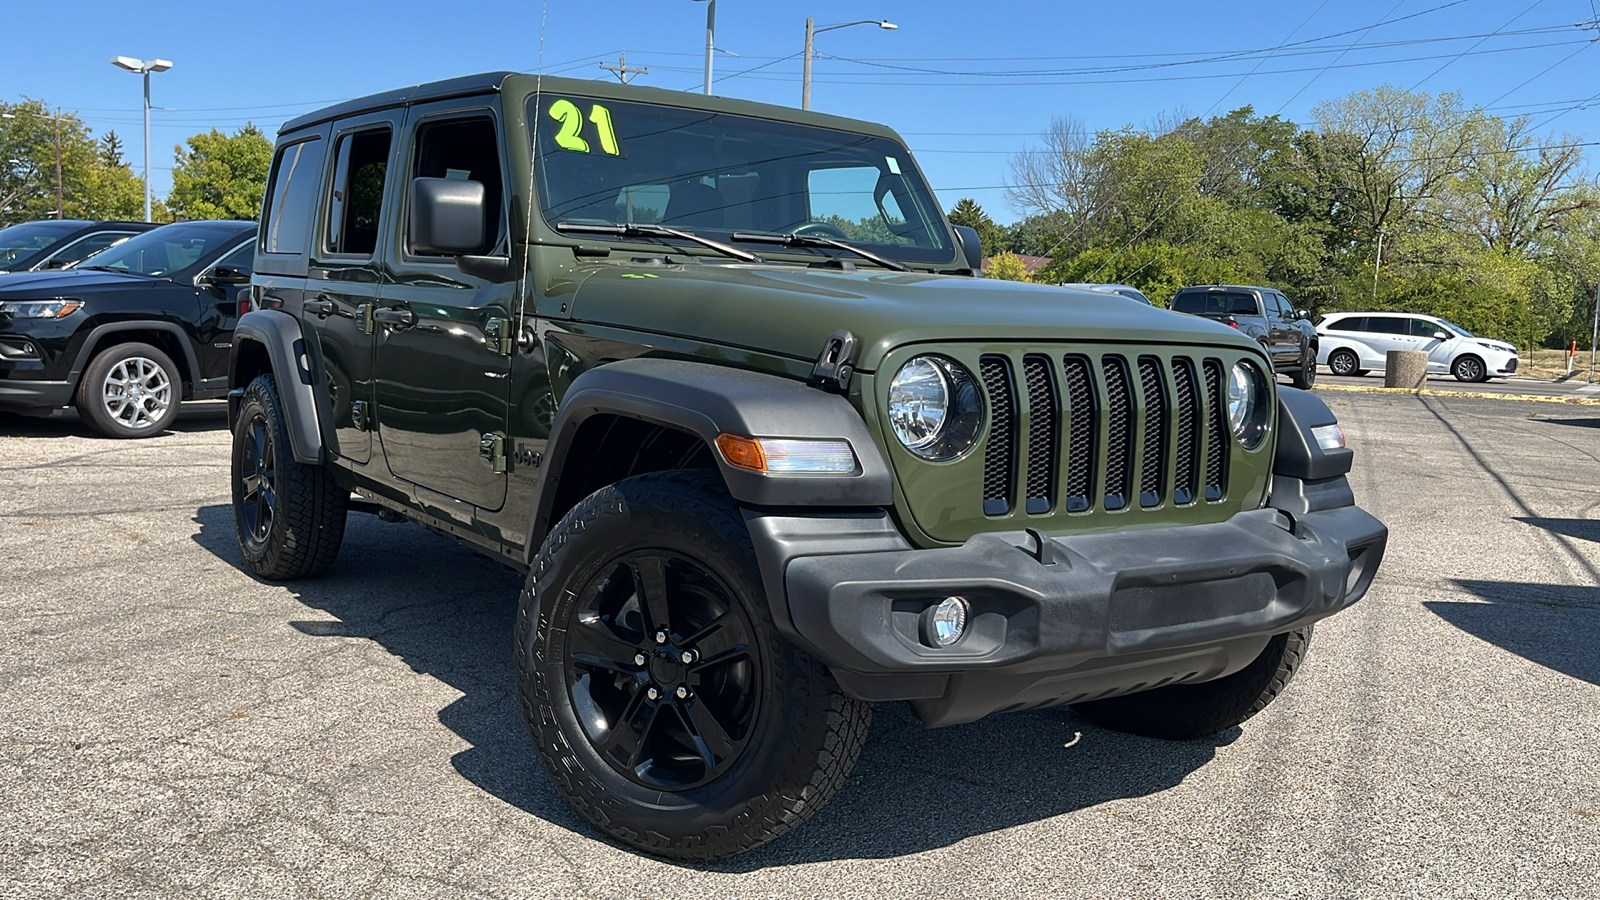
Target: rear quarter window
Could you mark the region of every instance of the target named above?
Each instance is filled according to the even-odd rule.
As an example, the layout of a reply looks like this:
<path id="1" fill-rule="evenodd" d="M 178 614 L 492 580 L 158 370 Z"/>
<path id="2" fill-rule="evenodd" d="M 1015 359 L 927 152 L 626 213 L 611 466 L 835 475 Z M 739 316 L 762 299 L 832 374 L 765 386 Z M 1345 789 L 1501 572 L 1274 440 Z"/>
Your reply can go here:
<path id="1" fill-rule="evenodd" d="M 269 191 L 265 199 L 261 232 L 261 249 L 263 253 L 302 255 L 307 253 L 323 173 L 324 141 L 314 137 L 281 146 L 275 156 Z"/>

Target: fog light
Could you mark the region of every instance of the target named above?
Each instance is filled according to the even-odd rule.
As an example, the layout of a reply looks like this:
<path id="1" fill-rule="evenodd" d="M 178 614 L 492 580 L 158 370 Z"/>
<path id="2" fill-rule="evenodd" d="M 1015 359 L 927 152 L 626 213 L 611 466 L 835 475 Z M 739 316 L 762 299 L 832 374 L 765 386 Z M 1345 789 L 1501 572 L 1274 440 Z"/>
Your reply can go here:
<path id="1" fill-rule="evenodd" d="M 945 599 L 932 609 L 931 613 L 927 618 L 927 641 L 937 647 L 948 647 L 959 641 L 965 631 L 968 615 L 968 603 L 964 598 L 952 596 Z"/>

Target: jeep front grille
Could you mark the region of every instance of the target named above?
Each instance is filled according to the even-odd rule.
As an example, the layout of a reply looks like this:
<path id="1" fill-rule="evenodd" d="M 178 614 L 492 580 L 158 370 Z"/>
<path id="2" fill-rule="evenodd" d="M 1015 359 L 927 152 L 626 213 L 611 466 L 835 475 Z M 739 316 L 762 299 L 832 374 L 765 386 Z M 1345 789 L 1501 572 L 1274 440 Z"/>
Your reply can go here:
<path id="1" fill-rule="evenodd" d="M 1013 357 L 984 353 L 978 365 L 989 407 L 990 429 L 983 456 L 983 515 L 991 517 L 1009 515 L 1020 501 L 1027 515 L 1045 515 L 1062 506 L 1067 513 L 1086 513 L 1096 507 L 1113 512 L 1136 506 L 1145 509 L 1223 500 L 1227 493 L 1228 460 L 1231 449 L 1222 398 L 1223 363 L 1221 359 L 1174 356 L 1069 353 L 1059 356 L 1021 354 L 1021 385 L 1017 383 Z M 1196 380 L 1203 372 L 1204 388 Z"/>

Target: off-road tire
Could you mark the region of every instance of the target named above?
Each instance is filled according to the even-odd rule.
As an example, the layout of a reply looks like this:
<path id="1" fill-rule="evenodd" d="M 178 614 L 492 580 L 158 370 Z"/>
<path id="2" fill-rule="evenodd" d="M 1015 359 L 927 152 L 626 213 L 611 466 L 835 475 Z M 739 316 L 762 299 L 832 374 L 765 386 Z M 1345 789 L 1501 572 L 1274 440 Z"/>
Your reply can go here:
<path id="1" fill-rule="evenodd" d="M 1330 353 L 1328 360 L 1329 369 L 1332 374 L 1344 376 L 1359 376 L 1365 373 L 1361 368 L 1359 356 L 1353 351 L 1346 349 L 1339 349 Z"/>
<path id="2" fill-rule="evenodd" d="M 1459 382 L 1476 383 L 1487 382 L 1490 376 L 1486 365 L 1482 359 L 1475 355 L 1467 354 L 1456 358 L 1452 364 L 1452 374 Z"/>
<path id="3" fill-rule="evenodd" d="M 1291 378 L 1291 383 L 1295 388 L 1303 390 L 1310 390 L 1314 387 L 1317 373 L 1316 368 L 1316 351 L 1308 347 L 1302 356 L 1300 367 Z"/>
<path id="4" fill-rule="evenodd" d="M 120 439 L 153 437 L 166 431 L 176 418 L 182 397 L 183 385 L 180 370 L 168 355 L 157 347 L 144 343 L 120 343 L 102 349 L 85 369 L 75 392 L 74 404 L 82 420 L 93 430 L 104 437 Z M 160 416 L 141 427 L 133 427 L 116 417 L 107 409 L 105 395 L 107 378 L 119 364 L 140 359 L 147 360 L 159 367 L 161 376 L 165 378 L 168 401 Z"/>
<path id="5" fill-rule="evenodd" d="M 241 400 L 233 434 L 230 476 L 236 536 L 247 567 L 257 576 L 271 581 L 286 581 L 314 576 L 327 570 L 337 558 L 345 529 L 349 492 L 338 487 L 327 467 L 296 462 L 291 450 L 280 397 L 272 374 L 258 376 L 246 389 Z M 256 534 L 246 509 L 247 499 L 253 506 L 255 495 L 245 481 L 254 464 L 251 441 L 266 441 L 268 482 L 274 503 L 264 536 Z"/>
<path id="6" fill-rule="evenodd" d="M 1302 664 L 1311 638 L 1312 625 L 1271 638 L 1262 653 L 1242 670 L 1216 680 L 1189 685 L 1175 685 L 1144 692 L 1073 705 L 1074 710 L 1096 724 L 1110 729 L 1153 738 L 1180 740 L 1210 737 L 1236 726 L 1260 712 L 1279 696 Z"/>
<path id="7" fill-rule="evenodd" d="M 535 556 L 521 596 L 515 629 L 515 659 L 520 707 L 543 766 L 556 787 L 578 812 L 611 838 L 650 853 L 682 860 L 709 860 L 736 854 L 773 840 L 806 820 L 840 788 L 866 740 L 871 705 L 846 695 L 823 665 L 783 638 L 772 623 L 748 530 L 716 472 L 675 470 L 632 477 L 589 495 L 561 519 Z M 580 603 L 577 592 L 628 553 L 668 552 L 687 557 L 726 584 L 749 624 L 760 677 L 755 680 L 756 704 L 743 748 L 722 772 L 699 786 L 670 791 L 649 788 L 625 776 L 602 755 L 576 718 L 568 676 L 568 634 Z"/>

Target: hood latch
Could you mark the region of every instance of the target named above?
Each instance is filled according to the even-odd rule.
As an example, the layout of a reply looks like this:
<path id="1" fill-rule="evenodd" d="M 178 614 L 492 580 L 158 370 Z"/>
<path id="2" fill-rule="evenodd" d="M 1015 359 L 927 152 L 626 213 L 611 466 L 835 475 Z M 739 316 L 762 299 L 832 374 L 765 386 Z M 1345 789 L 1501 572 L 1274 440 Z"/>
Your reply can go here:
<path id="1" fill-rule="evenodd" d="M 838 329 L 829 336 L 814 365 L 808 384 L 821 390 L 843 394 L 848 392 L 858 348 L 858 339 L 849 329 Z"/>

